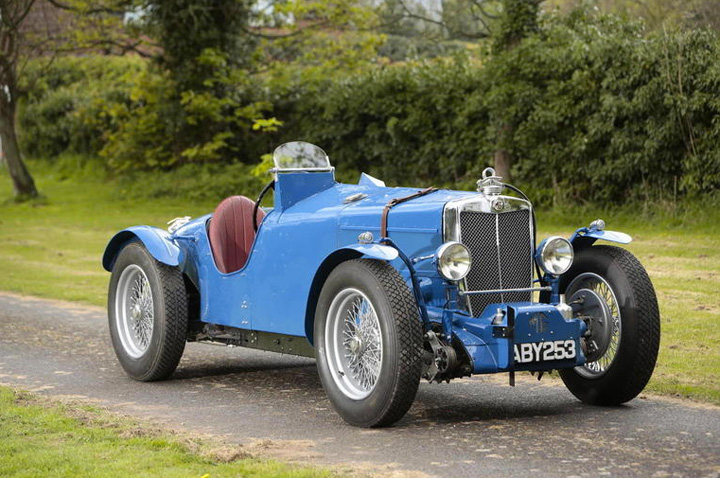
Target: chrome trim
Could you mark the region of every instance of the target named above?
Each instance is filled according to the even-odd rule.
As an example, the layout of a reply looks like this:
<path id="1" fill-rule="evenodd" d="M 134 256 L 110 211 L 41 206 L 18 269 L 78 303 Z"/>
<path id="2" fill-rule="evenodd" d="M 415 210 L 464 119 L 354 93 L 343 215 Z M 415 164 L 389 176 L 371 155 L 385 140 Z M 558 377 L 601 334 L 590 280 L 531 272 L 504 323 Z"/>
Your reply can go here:
<path id="1" fill-rule="evenodd" d="M 443 212 L 443 242 L 454 241 L 462 243 L 460 224 L 460 211 L 468 211 L 497 214 L 505 212 L 529 209 L 530 213 L 528 216 L 531 247 L 530 274 L 531 279 L 535 276 L 534 263 L 534 254 L 536 249 L 535 232 L 532 219 L 533 215 L 532 204 L 528 201 L 513 196 L 497 195 L 486 196 L 485 194 L 480 193 L 471 196 L 446 202 Z M 467 283 L 465 278 L 457 282 L 460 295 L 465 296 L 465 309 L 473 314 L 469 298 Z M 502 198 L 505 207 L 499 210 L 493 209 L 493 202 Z M 496 234 L 500 234 L 496 224 Z"/>
<path id="2" fill-rule="evenodd" d="M 482 179 L 477 181 L 477 191 L 481 192 L 487 196 L 496 196 L 501 194 L 505 187 L 502 181 L 502 177 L 496 175 L 495 171 L 491 166 L 482 171 Z"/>
<path id="3" fill-rule="evenodd" d="M 525 292 L 534 292 L 551 291 L 553 287 L 547 286 L 541 287 L 520 288 L 514 289 L 501 289 L 478 291 L 459 291 L 459 295 L 463 296 L 466 295 L 472 295 L 489 294 L 498 293 Z"/>
<path id="4" fill-rule="evenodd" d="M 605 229 L 606 225 L 605 221 L 601 219 L 597 219 L 597 220 L 592 221 L 589 226 L 589 229 L 594 230 L 601 231 Z"/>
<path id="5" fill-rule="evenodd" d="M 171 235 L 191 220 L 191 216 L 184 216 L 182 217 L 177 217 L 167 222 L 168 226 L 167 230 Z"/>
<path id="6" fill-rule="evenodd" d="M 368 195 L 364 193 L 355 193 L 357 194 L 353 194 L 346 197 L 343 202 L 346 204 L 358 201 L 364 199 L 368 197 Z"/>
<path id="7" fill-rule="evenodd" d="M 495 231 L 496 245 L 498 272 L 499 285 L 502 287 L 503 285 L 502 271 L 501 256 L 500 245 L 499 222 L 499 215 L 495 214 Z M 505 302 L 502 292 L 501 291 L 500 296 L 501 302 Z M 492 206 L 495 211 L 495 201 L 493 201 Z"/>
<path id="8" fill-rule="evenodd" d="M 306 172 L 333 172 L 336 168 L 331 166 L 329 167 L 307 168 L 277 168 L 277 167 L 269 169 L 269 173 L 277 174 L 278 173 Z"/>

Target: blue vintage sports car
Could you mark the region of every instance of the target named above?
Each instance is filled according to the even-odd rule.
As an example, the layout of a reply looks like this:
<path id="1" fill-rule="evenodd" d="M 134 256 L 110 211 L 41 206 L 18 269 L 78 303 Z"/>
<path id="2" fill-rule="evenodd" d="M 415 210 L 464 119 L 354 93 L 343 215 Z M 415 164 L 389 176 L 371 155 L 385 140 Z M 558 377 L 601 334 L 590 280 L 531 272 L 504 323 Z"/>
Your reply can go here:
<path id="1" fill-rule="evenodd" d="M 333 407 L 350 424 L 367 427 L 390 425 L 403 417 L 413 402 L 421 379 L 437 383 L 474 374 L 508 372 L 511 386 L 517 371 L 541 374 L 557 369 L 568 389 L 584 403 L 615 406 L 639 395 L 654 371 L 661 327 L 656 296 L 645 269 L 631 253 L 619 247 L 595 243 L 599 240 L 625 244 L 632 239 L 626 234 L 606 230 L 602 219 L 577 230 L 570 238 L 550 237 L 536 245 L 534 209 L 525 194 L 486 169 L 476 192 L 386 187 L 383 182 L 364 174 L 357 185 L 337 183 L 326 152 L 310 143 L 292 142 L 275 149 L 273 179 L 254 201 L 239 195 L 223 200 L 212 215 L 171 220 L 168 230 L 135 225 L 112 237 L 102 258 L 105 269 L 112 272 L 108 302 L 110 332 L 115 352 L 126 373 L 138 381 L 167 379 L 176 369 L 187 341 L 215 342 L 316 358 L 319 375 Z M 265 210 L 259 204 L 270 189 L 274 189 L 274 208 Z"/>

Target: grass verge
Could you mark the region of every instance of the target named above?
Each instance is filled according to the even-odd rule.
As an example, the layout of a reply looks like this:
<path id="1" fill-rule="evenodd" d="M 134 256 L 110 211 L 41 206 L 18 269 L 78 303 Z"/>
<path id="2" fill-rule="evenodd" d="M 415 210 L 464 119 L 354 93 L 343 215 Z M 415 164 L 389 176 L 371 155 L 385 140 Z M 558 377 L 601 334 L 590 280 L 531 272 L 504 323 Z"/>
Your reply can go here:
<path id="1" fill-rule="evenodd" d="M 90 476 L 98 478 L 125 476 L 166 477 L 268 477 L 309 478 L 335 476 L 329 472 L 305 467 L 295 467 L 277 462 L 250 458 L 238 446 L 234 450 L 199 439 L 185 438 L 138 424 L 134 421 L 113 416 L 92 407 L 77 405 L 69 406 L 0 386 L 0 477 L 25 477 L 48 476 L 67 477 Z"/>
<path id="2" fill-rule="evenodd" d="M 716 298 L 720 286 L 720 209 L 719 204 L 696 203 L 680 207 L 668 205 L 664 208 L 626 208 L 620 211 L 577 208 L 538 213 L 540 238 L 553 234 L 568 236 L 577 227 L 599 217 L 605 218 L 609 229 L 620 230 L 633 235 L 635 241 L 627 247 L 637 255 L 648 271 L 658 294 L 662 319 L 662 338 L 659 362 L 647 390 L 720 404 L 720 304 Z M 135 223 L 162 226 L 171 218 L 183 215 L 197 216 L 213 210 L 216 201 L 160 198 L 152 199 L 123 192 L 117 184 L 103 182 L 93 178 L 65 179 L 42 163 L 32 163 L 37 183 L 48 199 L 24 204 L 4 203 L 0 208 L 0 289 L 31 295 L 104 305 L 109 274 L 101 268 L 100 259 L 105 244 L 116 231 Z M 0 171 L 0 199 L 11 195 L 9 182 Z M 258 191 L 245 191 L 253 196 Z"/>

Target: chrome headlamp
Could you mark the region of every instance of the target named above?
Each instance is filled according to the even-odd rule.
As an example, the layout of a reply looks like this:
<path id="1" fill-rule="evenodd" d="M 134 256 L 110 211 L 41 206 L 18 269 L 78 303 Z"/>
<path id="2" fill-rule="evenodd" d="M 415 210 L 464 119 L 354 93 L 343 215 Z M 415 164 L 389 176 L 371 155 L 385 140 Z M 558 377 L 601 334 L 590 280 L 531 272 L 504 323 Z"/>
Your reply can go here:
<path id="1" fill-rule="evenodd" d="M 445 279 L 454 281 L 463 280 L 470 270 L 472 261 L 470 253 L 466 246 L 461 243 L 452 241 L 442 244 L 436 251 L 436 265 L 438 273 Z"/>
<path id="2" fill-rule="evenodd" d="M 572 244 L 566 239 L 558 236 L 553 236 L 544 240 L 539 246 L 535 254 L 535 259 L 537 263 L 546 273 L 554 276 L 558 276 L 566 272 L 571 267 L 574 257 L 574 252 Z"/>

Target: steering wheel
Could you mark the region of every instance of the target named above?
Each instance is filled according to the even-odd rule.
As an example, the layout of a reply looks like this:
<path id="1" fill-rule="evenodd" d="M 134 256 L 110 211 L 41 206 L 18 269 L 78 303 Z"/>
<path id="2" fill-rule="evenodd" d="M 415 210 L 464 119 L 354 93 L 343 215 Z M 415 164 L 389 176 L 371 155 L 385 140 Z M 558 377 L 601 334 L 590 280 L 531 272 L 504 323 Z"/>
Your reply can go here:
<path id="1" fill-rule="evenodd" d="M 254 231 L 257 232 L 258 228 L 257 219 L 257 213 L 259 209 L 261 202 L 268 190 L 272 188 L 274 189 L 275 182 L 276 181 L 272 180 L 263 188 L 258 197 L 254 205 L 252 218 L 253 222 Z"/>

